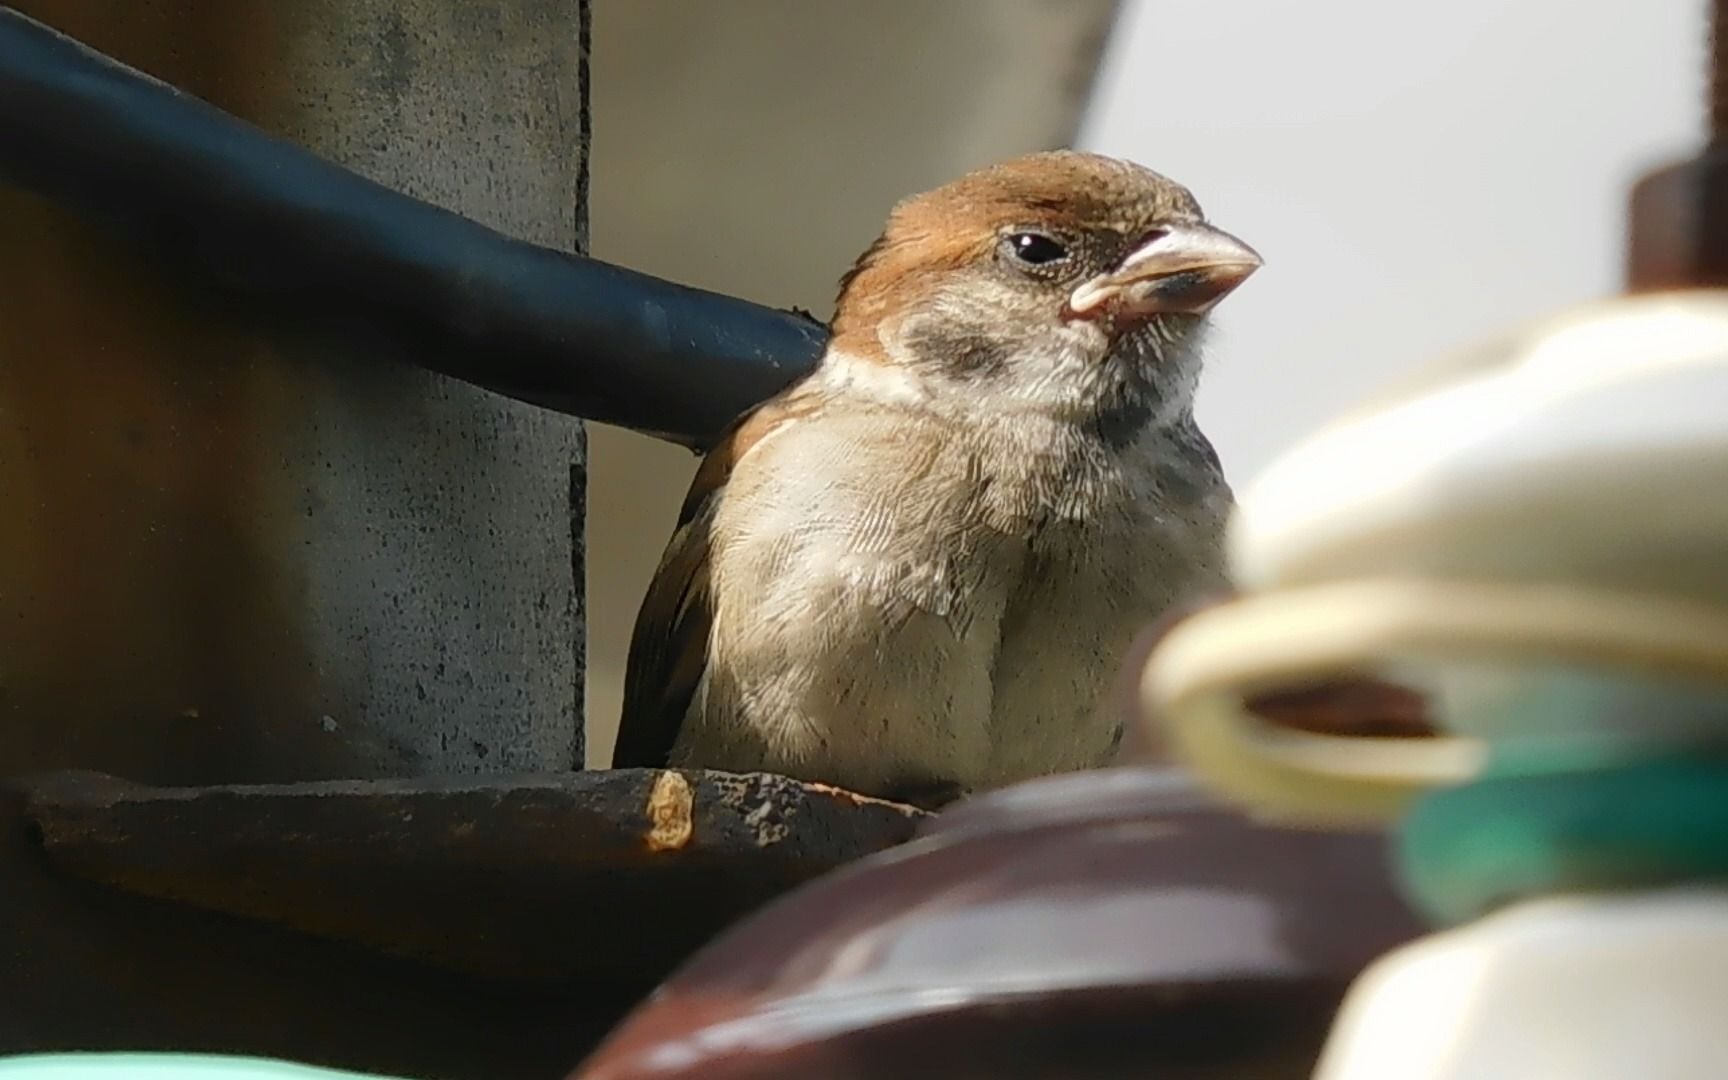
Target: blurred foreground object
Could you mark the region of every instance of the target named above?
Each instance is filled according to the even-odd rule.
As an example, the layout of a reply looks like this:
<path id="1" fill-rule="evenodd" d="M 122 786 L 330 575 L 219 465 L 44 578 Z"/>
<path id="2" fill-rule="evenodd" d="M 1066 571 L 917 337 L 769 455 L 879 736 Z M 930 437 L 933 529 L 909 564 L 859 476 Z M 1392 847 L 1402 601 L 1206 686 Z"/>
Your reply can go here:
<path id="1" fill-rule="evenodd" d="M 1467 779 L 1483 768 L 1487 743 L 1517 747 L 1563 741 L 1571 755 L 1611 755 L 1653 743 L 1674 746 L 1719 738 L 1728 708 L 1728 501 L 1718 495 L 1728 468 L 1728 293 L 1701 292 L 1616 300 L 1585 308 L 1472 352 L 1417 385 L 1349 414 L 1294 448 L 1244 491 L 1228 544 L 1241 598 L 1194 616 L 1165 636 L 1145 671 L 1146 704 L 1170 725 L 1166 737 L 1221 790 L 1269 814 L 1312 820 L 1388 821 L 1424 789 Z M 1447 734 L 1440 738 L 1353 738 L 1276 726 L 1245 711 L 1242 698 L 1294 685 L 1372 674 L 1418 689 Z"/>
<path id="2" fill-rule="evenodd" d="M 86 1053 L 30 1055 L 0 1061 L 0 1080 L 392 1080 L 382 1076 L 308 1066 L 272 1059 L 216 1055 L 159 1053 L 155 1054 Z"/>
<path id="3" fill-rule="evenodd" d="M 1264 814 L 1330 825 L 1403 817 L 1398 844 L 1404 889 L 1435 922 L 1460 925 L 1382 957 L 1349 992 L 1316 1077 L 1320 1080 L 1714 1079 L 1728 1053 L 1715 1002 L 1728 947 L 1728 419 L 1728 245 L 1728 0 L 1714 3 L 1712 142 L 1697 158 L 1649 175 L 1631 196 L 1627 298 L 1586 306 L 1476 350 L 1333 424 L 1287 454 L 1243 495 L 1230 540 L 1232 568 L 1245 595 L 1173 628 L 1153 654 L 1142 683 L 1144 712 L 1214 785 Z M 1282 686 L 1371 677 L 1413 687 L 1439 737 L 1364 739 L 1285 726 L 1242 705 Z"/>
<path id="4" fill-rule="evenodd" d="M 1571 388 L 1577 429 L 1570 443 L 1550 437 L 1544 456 L 1540 421 L 1505 472 L 1546 462 L 1523 495 L 1549 515 L 1543 530 L 1505 542 L 1527 575 L 1550 583 L 1550 621 L 1536 642 L 1564 642 L 1569 665 L 1506 671 L 1498 685 L 1441 704 L 1441 723 L 1485 740 L 1488 764 L 1476 780 L 1422 797 L 1403 826 L 1401 859 L 1407 887 L 1435 919 L 1468 923 L 1387 956 L 1353 988 L 1328 1047 L 1319 1080 L 1514 1080 L 1547 1075 L 1590 1080 L 1708 1080 L 1721 1075 L 1728 1045 L 1714 1005 L 1728 957 L 1728 531 L 1728 425 L 1719 406 L 1728 387 L 1728 294 L 1728 227 L 1728 0 L 1712 4 L 1711 141 L 1694 159 L 1652 173 L 1635 187 L 1630 204 L 1627 290 L 1646 299 L 1601 305 L 1531 343 L 1526 355 L 1568 363 L 1540 383 L 1557 399 Z M 1505 614 L 1530 620 L 1538 603 Z"/>
<path id="5" fill-rule="evenodd" d="M 731 931 L 687 965 L 616 1031 L 573 1080 L 806 1077 L 848 1080 L 900 1077 L 972 1080 L 1306 1078 L 1343 988 L 1370 959 L 1413 936 L 1419 925 L 1386 882 L 1382 841 L 1368 834 L 1337 835 L 1256 825 L 1211 802 L 1180 774 L 1156 769 L 1113 769 L 1034 781 L 965 802 L 929 823 L 919 841 L 836 872 L 785 898 Z"/>
<path id="6" fill-rule="evenodd" d="M 1228 545 L 1239 597 L 1191 616 L 1162 637 L 1143 673 L 1143 716 L 1209 784 L 1266 817 L 1328 828 L 1401 820 L 1397 850 L 1405 891 L 1434 922 L 1466 924 L 1383 957 L 1351 991 L 1317 1076 L 1324 1080 L 1511 1080 L 1550 1075 L 1585 1080 L 1704 1080 L 1719 1076 L 1728 1045 L 1715 1014 L 1715 988 L 1728 950 L 1728 742 L 1728 420 L 1728 291 L 1656 293 L 1589 305 L 1475 350 L 1345 416 L 1295 447 L 1243 491 Z M 1287 688 L 1380 679 L 1417 693 L 1436 737 L 1365 736 L 1293 726 L 1248 705 Z"/>

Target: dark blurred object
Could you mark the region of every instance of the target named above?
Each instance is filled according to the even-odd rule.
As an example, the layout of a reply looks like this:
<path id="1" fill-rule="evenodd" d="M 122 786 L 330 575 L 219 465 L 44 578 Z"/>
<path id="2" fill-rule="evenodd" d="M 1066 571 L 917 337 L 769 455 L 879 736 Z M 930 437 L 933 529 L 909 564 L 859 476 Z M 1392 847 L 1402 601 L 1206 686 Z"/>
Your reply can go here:
<path id="1" fill-rule="evenodd" d="M 1709 98 L 1710 140 L 1695 158 L 1651 172 L 1634 186 L 1630 200 L 1627 287 L 1631 293 L 1679 288 L 1728 286 L 1728 0 L 1713 0 L 1711 7 Z"/>
<path id="2" fill-rule="evenodd" d="M 0 915 L 9 931 L 0 956 L 0 1050 L 171 1049 L 263 1054 L 387 1073 L 465 1080 L 552 1077 L 587 1050 L 611 1022 L 692 951 L 723 928 L 799 882 L 909 838 L 919 814 L 772 776 L 620 771 L 502 780 L 420 780 L 191 789 L 151 788 L 96 774 L 61 774 L 0 784 Z"/>
<path id="3" fill-rule="evenodd" d="M 702 952 L 617 1030 L 572 1080 L 805 1077 L 846 1080 L 900 1077 L 970 1080 L 1306 1078 L 1343 990 L 1366 963 L 1421 932 L 1420 924 L 1391 889 L 1380 838 L 1260 827 L 1213 803 L 1177 773 L 1152 769 L 1118 769 L 1046 779 L 969 801 L 930 822 L 919 841 L 832 874 L 774 904 Z"/>
<path id="4" fill-rule="evenodd" d="M 1428 702 L 1418 691 L 1372 678 L 1345 678 L 1269 692 L 1252 697 L 1246 703 L 1248 710 L 1261 718 L 1284 727 L 1319 734 L 1365 738 L 1426 738 L 1436 734 L 1428 714 Z"/>

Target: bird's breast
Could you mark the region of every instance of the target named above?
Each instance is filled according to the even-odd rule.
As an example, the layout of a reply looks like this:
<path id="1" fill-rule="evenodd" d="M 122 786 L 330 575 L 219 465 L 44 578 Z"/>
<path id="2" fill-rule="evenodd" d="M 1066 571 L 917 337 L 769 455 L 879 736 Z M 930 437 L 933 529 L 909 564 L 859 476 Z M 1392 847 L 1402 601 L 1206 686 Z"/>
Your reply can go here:
<path id="1" fill-rule="evenodd" d="M 920 770 L 976 788 L 1104 762 L 1116 736 L 1097 706 L 1134 634 L 1211 574 L 1217 563 L 1215 513 L 1185 496 L 1171 498 L 1157 483 L 1157 454 L 1114 458 L 1084 444 L 1033 438 L 1007 448 L 962 431 L 898 425 L 874 414 L 806 424 L 772 443 L 738 471 L 712 532 L 715 611 L 709 675 L 684 742 L 719 761 L 721 744 L 749 738 L 769 748 L 759 766 L 802 770 L 834 782 L 870 785 Z"/>

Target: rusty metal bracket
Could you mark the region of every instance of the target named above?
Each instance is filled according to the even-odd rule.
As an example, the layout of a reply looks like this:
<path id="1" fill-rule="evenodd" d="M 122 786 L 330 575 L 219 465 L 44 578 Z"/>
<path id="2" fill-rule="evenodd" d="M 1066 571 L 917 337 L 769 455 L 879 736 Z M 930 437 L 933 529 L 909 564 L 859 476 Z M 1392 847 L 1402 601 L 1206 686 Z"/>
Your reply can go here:
<path id="1" fill-rule="evenodd" d="M 154 788 L 95 773 L 61 773 L 17 782 L 51 867 L 128 892 L 273 925 L 466 975 L 515 982 L 625 985 L 661 974 L 724 926 L 799 882 L 910 838 L 924 814 L 911 808 L 767 774 L 619 770 L 494 779 L 439 778 L 186 788 Z"/>
<path id="2" fill-rule="evenodd" d="M 181 788 L 149 787 L 94 773 L 60 773 L 0 780 L 0 919 L 10 930 L 0 951 L 0 1055 L 31 1051 L 165 1050 L 255 1054 L 393 1075 L 462 1080 L 556 1077 L 590 1049 L 616 1018 L 704 941 L 768 899 L 827 870 L 910 838 L 923 814 L 778 777 L 686 772 L 624 771 L 550 775 Z"/>

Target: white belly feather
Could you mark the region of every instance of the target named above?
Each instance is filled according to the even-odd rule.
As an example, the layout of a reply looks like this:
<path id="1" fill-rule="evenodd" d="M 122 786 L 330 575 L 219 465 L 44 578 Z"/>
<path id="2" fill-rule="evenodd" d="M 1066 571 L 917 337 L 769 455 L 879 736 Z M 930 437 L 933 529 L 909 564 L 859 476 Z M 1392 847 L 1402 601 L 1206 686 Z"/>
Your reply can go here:
<path id="1" fill-rule="evenodd" d="M 853 423 L 838 417 L 790 430 L 740 464 L 715 523 L 711 551 L 716 591 L 708 664 L 672 756 L 721 768 L 767 769 L 869 792 L 920 781 L 946 781 L 974 790 L 1105 762 L 1119 735 L 1095 707 L 1133 635 L 1171 603 L 1218 580 L 1217 537 L 1223 503 L 1213 496 L 1175 506 L 1157 483 L 1155 470 L 1113 460 L 1102 477 L 1077 476 L 1053 502 L 1034 474 L 994 467 L 1008 459 L 957 439 L 883 440 L 880 415 Z M 1125 451 L 1155 460 L 1156 446 Z"/>

